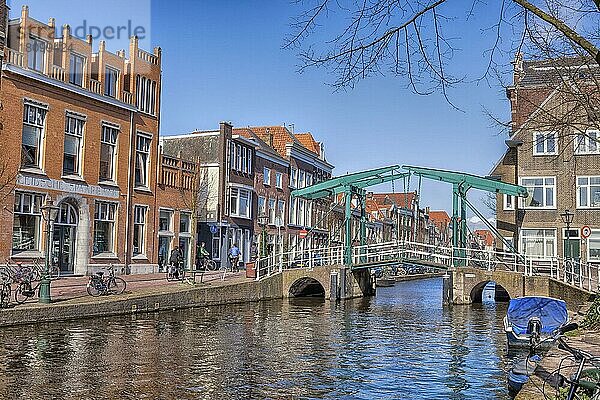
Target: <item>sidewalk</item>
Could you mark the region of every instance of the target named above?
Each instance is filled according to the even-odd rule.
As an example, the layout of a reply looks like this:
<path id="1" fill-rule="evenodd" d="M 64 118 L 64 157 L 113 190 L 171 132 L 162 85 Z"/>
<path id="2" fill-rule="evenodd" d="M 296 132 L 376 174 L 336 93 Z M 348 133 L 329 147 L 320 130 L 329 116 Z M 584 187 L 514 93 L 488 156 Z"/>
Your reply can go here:
<path id="1" fill-rule="evenodd" d="M 150 289 L 160 289 L 181 288 L 184 283 L 186 288 L 193 287 L 191 284 L 191 274 L 185 277 L 189 277 L 190 283 L 175 281 L 170 282 L 166 280 L 166 275 L 163 271 L 162 273 L 146 274 L 117 275 L 125 280 L 127 284 L 125 294 L 132 294 L 146 292 Z M 66 276 L 51 282 L 51 294 L 52 302 L 63 302 L 68 300 L 86 298 L 93 299 L 87 292 L 87 284 L 89 280 L 89 276 Z M 204 284 L 211 285 L 221 285 L 240 282 L 246 280 L 250 282 L 251 278 L 245 278 L 245 271 L 235 273 L 227 272 L 224 280 L 222 280 L 223 274 L 221 271 L 207 271 L 202 278 L 202 284 L 200 274 L 196 275 L 196 286 Z M 29 304 L 37 303 L 37 296 L 24 304 L 17 307 L 22 307 Z"/>

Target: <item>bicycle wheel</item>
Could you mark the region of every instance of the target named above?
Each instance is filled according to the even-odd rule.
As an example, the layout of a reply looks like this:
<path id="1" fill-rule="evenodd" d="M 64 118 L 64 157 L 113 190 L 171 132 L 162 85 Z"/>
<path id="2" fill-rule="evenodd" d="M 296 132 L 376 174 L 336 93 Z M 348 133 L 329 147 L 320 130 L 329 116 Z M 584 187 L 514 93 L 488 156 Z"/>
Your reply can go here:
<path id="1" fill-rule="evenodd" d="M 176 280 L 175 274 L 172 272 L 174 272 L 172 268 L 173 267 L 168 267 L 166 274 L 166 277 L 167 281 L 171 281 Z"/>
<path id="2" fill-rule="evenodd" d="M 576 392 L 576 398 L 585 398 L 593 400 L 600 399 L 600 368 L 590 368 L 582 371 L 579 382 L 579 386 Z"/>
<path id="3" fill-rule="evenodd" d="M 185 272 L 186 272 L 185 268 L 181 268 L 179 271 L 178 279 L 181 281 L 184 281 L 185 279 Z"/>
<path id="4" fill-rule="evenodd" d="M 205 263 L 205 268 L 208 270 L 213 271 L 217 270 L 217 265 L 215 261 L 213 260 L 207 260 Z"/>
<path id="5" fill-rule="evenodd" d="M 125 291 L 126 287 L 126 282 L 121 278 L 119 277 L 115 277 L 108 281 L 108 289 L 111 293 L 112 294 L 121 294 Z"/>
<path id="6" fill-rule="evenodd" d="M 97 297 L 101 296 L 103 293 L 103 291 L 99 289 L 102 285 L 98 282 L 93 280 L 88 283 L 87 288 L 87 293 L 93 297 Z"/>
<path id="7" fill-rule="evenodd" d="M 34 292 L 31 287 L 31 284 L 27 282 L 20 282 L 15 290 L 15 300 L 18 304 L 22 304 L 26 301 L 31 297 L 33 297 Z"/>

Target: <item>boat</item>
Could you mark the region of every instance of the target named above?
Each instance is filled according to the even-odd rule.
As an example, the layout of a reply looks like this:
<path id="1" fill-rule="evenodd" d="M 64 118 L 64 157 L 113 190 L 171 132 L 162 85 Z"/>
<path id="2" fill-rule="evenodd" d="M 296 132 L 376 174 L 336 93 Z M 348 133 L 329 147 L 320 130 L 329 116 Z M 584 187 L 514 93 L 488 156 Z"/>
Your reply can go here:
<path id="1" fill-rule="evenodd" d="M 568 319 L 568 315 L 566 303 L 562 300 L 549 297 L 537 296 L 526 296 L 510 300 L 507 314 L 504 319 L 504 328 L 507 336 L 509 348 L 529 347 L 531 338 L 533 334 L 539 334 L 541 342 L 540 349 L 549 348 L 554 342 L 549 340 L 544 342 L 557 329 L 567 323 Z"/>

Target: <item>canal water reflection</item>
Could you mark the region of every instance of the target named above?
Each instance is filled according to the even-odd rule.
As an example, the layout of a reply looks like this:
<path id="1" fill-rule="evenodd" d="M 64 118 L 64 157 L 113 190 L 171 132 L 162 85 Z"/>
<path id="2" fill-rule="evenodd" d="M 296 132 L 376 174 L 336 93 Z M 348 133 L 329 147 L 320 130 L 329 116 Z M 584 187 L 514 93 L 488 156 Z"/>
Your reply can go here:
<path id="1" fill-rule="evenodd" d="M 131 317 L 117 317 L 34 326 L 0 329 L 0 398 L 33 399 L 271 399 L 507 399 L 505 371 L 509 362 L 505 354 L 505 339 L 502 332 L 502 318 L 506 311 L 506 304 L 441 307 L 441 279 L 397 283 L 395 287 L 378 289 L 378 297 L 352 300 L 337 304 L 313 299 L 301 299 L 188 310 Z"/>

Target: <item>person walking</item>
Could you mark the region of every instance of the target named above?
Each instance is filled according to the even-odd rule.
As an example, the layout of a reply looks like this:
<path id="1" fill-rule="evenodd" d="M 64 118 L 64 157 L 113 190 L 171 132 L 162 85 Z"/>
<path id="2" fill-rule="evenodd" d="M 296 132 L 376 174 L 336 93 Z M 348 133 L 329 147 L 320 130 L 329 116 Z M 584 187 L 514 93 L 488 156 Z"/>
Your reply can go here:
<path id="1" fill-rule="evenodd" d="M 234 243 L 228 252 L 228 255 L 232 272 L 239 272 L 239 264 L 240 254 L 241 254 L 240 250 L 235 243 Z"/>
<path id="2" fill-rule="evenodd" d="M 172 251 L 169 260 L 172 276 L 173 275 L 177 280 L 179 276 L 179 267 L 182 260 L 182 254 L 178 246 L 175 246 Z"/>

